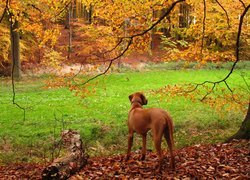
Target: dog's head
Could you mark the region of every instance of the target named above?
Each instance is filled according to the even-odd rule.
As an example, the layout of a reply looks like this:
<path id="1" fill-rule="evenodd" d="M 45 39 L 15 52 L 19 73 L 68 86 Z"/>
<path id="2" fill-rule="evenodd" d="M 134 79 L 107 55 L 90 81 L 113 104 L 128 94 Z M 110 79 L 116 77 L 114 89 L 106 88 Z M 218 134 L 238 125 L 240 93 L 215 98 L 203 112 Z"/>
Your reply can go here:
<path id="1" fill-rule="evenodd" d="M 138 102 L 142 105 L 147 105 L 147 101 L 148 102 L 144 94 L 140 92 L 135 92 L 137 93 L 134 93 L 130 95 L 129 94 L 129 99 L 131 103 L 136 102 Z"/>

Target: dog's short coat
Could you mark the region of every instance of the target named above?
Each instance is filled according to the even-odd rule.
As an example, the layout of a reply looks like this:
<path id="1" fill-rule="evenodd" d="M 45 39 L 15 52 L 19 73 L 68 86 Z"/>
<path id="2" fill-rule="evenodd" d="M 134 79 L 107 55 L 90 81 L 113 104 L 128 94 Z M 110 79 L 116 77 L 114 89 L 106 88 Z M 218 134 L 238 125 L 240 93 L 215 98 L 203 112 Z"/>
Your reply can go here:
<path id="1" fill-rule="evenodd" d="M 151 129 L 153 137 L 155 148 L 158 154 L 159 162 L 158 171 L 160 171 L 162 164 L 163 156 L 162 158 L 161 141 L 163 134 L 167 142 L 170 153 L 171 159 L 170 163 L 172 168 L 176 167 L 175 166 L 173 151 L 174 142 L 173 139 L 173 122 L 171 118 L 167 112 L 162 109 L 158 108 L 153 108 L 143 109 L 142 106 L 147 104 L 147 100 L 143 94 L 139 92 L 129 95 L 129 99 L 131 103 L 131 108 L 129 112 L 128 119 L 128 128 L 129 132 L 128 139 L 128 144 L 127 155 L 126 160 L 128 160 L 130 156 L 131 149 L 133 142 L 133 135 L 135 131 L 142 136 L 143 142 L 142 155 L 141 159 L 144 160 L 146 153 L 146 138 L 147 132 Z"/>

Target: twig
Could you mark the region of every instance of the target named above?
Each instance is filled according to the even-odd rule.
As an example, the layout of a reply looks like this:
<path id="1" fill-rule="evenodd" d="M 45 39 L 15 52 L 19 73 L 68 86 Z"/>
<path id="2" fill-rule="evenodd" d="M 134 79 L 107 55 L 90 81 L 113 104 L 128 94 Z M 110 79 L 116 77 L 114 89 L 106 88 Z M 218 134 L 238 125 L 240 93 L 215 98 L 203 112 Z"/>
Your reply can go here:
<path id="1" fill-rule="evenodd" d="M 226 10 L 218 0 L 215 0 L 217 3 L 222 9 L 225 13 L 227 19 L 228 29 L 231 27 L 230 24 L 230 22 L 228 14 Z"/>
<path id="2" fill-rule="evenodd" d="M 245 3 L 241 0 L 238 1 L 243 5 L 244 8 L 246 8 L 246 7 Z"/>
<path id="3" fill-rule="evenodd" d="M 42 10 L 33 4 L 28 4 L 28 6 L 30 6 L 37 10 L 38 11 L 40 12 L 38 13 L 43 13 Z"/>
<path id="4" fill-rule="evenodd" d="M 126 53 L 133 41 L 133 38 L 131 38 L 131 40 L 130 38 L 126 48 L 123 50 L 121 54 L 110 60 L 109 60 L 110 62 L 108 66 L 105 70 L 105 71 L 99 74 L 98 74 L 95 76 L 89 79 L 80 85 L 84 85 L 95 79 L 100 76 L 105 75 L 108 71 L 113 63 L 113 61 L 117 60 L 118 59 L 124 55 Z"/>
<path id="5" fill-rule="evenodd" d="M 210 95 L 213 91 L 216 86 L 216 84 L 213 84 L 213 86 L 210 90 L 210 91 L 207 92 L 205 96 L 202 96 L 204 97 L 200 100 L 202 101 L 206 99 L 206 97 Z"/>
<path id="6" fill-rule="evenodd" d="M 250 86 L 246 80 L 243 74 L 241 74 L 241 76 L 246 85 L 248 91 L 250 92 Z"/>

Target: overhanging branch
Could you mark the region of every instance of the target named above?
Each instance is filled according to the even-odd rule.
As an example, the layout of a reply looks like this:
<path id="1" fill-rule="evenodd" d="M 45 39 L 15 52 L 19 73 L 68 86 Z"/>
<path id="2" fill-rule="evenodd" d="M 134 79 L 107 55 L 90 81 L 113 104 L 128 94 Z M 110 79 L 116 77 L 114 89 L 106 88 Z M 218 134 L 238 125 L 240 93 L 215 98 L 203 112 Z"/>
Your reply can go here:
<path id="1" fill-rule="evenodd" d="M 202 83 L 200 83 L 196 84 L 194 88 L 188 91 L 185 92 L 189 93 L 187 92 L 192 92 L 196 90 L 199 86 L 202 86 L 206 84 L 213 84 L 212 88 L 211 89 L 202 99 L 203 100 L 210 94 L 211 94 L 215 87 L 217 85 L 223 82 L 231 93 L 233 93 L 233 91 L 230 87 L 227 82 L 227 80 L 231 75 L 235 69 L 235 68 L 237 64 L 240 60 L 239 56 L 240 46 L 240 41 L 242 29 L 243 21 L 244 23 L 244 18 L 250 7 L 250 3 L 244 10 L 240 17 L 238 29 L 236 43 L 236 47 L 235 51 L 236 55 L 236 59 L 231 68 L 228 74 L 222 79 L 218 81 L 205 81 Z"/>
<path id="2" fill-rule="evenodd" d="M 116 57 L 105 61 L 110 62 L 108 66 L 104 71 L 105 72 L 100 73 L 93 77 L 87 80 L 80 85 L 84 85 L 97 78 L 101 76 L 106 74 L 115 60 L 116 60 L 123 56 L 128 50 L 133 42 L 134 38 L 137 37 L 142 36 L 146 34 L 159 24 L 164 18 L 168 16 L 177 4 L 186 1 L 184 0 L 178 0 L 174 2 L 173 2 L 164 14 L 155 22 L 147 29 L 143 31 L 140 33 L 132 35 L 133 36 L 122 37 L 119 41 L 115 47 L 108 51 L 110 52 L 114 50 L 125 40 L 129 41 L 128 42 L 126 48 L 117 56 Z"/>

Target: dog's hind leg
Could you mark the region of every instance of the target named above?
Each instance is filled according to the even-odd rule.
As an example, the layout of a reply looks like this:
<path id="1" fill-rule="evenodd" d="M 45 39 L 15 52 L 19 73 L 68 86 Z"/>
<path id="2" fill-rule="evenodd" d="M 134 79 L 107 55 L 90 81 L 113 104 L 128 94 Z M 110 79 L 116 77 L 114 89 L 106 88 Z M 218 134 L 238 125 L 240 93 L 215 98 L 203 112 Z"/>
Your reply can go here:
<path id="1" fill-rule="evenodd" d="M 142 137 L 143 142 L 142 153 L 141 160 L 145 160 L 146 152 L 146 138 L 147 134 L 143 134 Z"/>
<path id="2" fill-rule="evenodd" d="M 164 136 L 167 142 L 170 154 L 171 159 L 170 164 L 171 168 L 173 169 L 175 168 L 175 164 L 173 150 L 174 145 L 173 136 L 173 128 L 169 126 L 171 126 L 170 122 L 169 124 L 164 130 Z"/>
<path id="3" fill-rule="evenodd" d="M 133 142 L 133 131 L 130 131 L 128 137 L 128 147 L 127 152 L 126 161 L 129 159 L 130 155 Z"/>
<path id="4" fill-rule="evenodd" d="M 162 130 L 159 126 L 159 128 L 155 128 L 158 130 L 155 131 L 154 129 L 152 133 L 153 133 L 153 136 L 155 148 L 158 154 L 158 160 L 159 162 L 157 170 L 159 172 L 161 171 L 162 163 L 163 159 L 161 147 L 161 141 L 163 133 L 163 128 Z"/>

